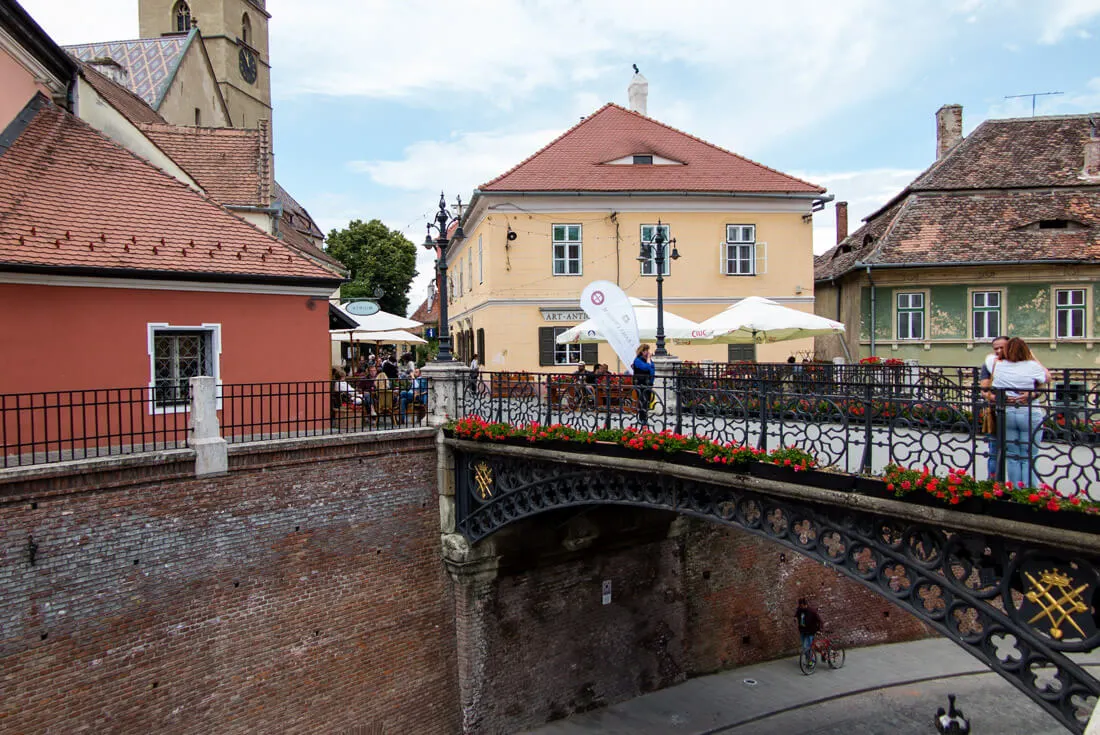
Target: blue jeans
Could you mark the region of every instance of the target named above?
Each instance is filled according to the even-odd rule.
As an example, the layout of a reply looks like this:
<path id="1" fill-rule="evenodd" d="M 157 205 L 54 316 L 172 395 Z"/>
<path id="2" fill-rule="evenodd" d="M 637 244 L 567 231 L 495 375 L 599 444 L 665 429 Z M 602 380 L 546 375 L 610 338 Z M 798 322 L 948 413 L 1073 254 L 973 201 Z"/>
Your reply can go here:
<path id="1" fill-rule="evenodd" d="M 1043 432 L 1040 427 L 1045 418 L 1045 413 L 1041 408 L 1034 406 L 1018 406 L 1012 405 L 1005 408 L 1006 479 L 1014 483 L 1022 482 L 1031 487 L 1038 487 L 1039 481 L 1034 469 L 1034 460 L 1037 456 Z"/>
<path id="2" fill-rule="evenodd" d="M 996 431 L 992 434 L 986 435 L 987 447 L 988 455 L 987 460 L 988 478 L 992 480 L 996 478 L 998 466 L 999 440 Z"/>
<path id="3" fill-rule="evenodd" d="M 804 652 L 809 649 L 812 645 L 814 638 L 814 634 L 806 633 L 800 634 L 802 647 L 801 649 L 803 653 Z"/>

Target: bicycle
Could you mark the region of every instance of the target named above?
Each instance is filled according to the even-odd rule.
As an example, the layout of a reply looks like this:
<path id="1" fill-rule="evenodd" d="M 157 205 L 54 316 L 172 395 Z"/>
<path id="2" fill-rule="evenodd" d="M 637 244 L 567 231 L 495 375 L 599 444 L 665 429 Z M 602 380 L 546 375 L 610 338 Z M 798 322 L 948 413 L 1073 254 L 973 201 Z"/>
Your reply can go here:
<path id="1" fill-rule="evenodd" d="M 833 669 L 840 669 L 845 663 L 845 649 L 833 643 L 830 638 L 818 632 L 809 648 L 800 653 L 799 660 L 800 669 L 804 675 L 812 675 L 816 670 L 818 657 Z"/>

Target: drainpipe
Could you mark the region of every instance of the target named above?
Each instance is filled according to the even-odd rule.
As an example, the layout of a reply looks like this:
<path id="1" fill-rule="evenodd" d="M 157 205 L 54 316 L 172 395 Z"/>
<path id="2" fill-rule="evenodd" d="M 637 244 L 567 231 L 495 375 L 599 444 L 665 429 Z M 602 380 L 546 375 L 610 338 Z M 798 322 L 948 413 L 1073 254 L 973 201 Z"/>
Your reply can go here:
<path id="1" fill-rule="evenodd" d="M 871 274 L 872 266 L 869 264 L 865 264 L 867 277 L 871 288 L 870 295 L 870 309 L 871 313 L 870 328 L 870 349 L 871 355 L 876 355 L 876 287 Z"/>
<path id="2" fill-rule="evenodd" d="M 836 321 L 843 323 L 841 318 L 842 306 L 842 293 L 841 288 L 837 285 L 835 277 L 830 279 L 830 282 L 836 291 Z M 853 362 L 850 350 L 847 344 L 848 333 L 846 329 L 844 336 L 841 339 L 841 345 L 846 358 L 849 363 Z"/>

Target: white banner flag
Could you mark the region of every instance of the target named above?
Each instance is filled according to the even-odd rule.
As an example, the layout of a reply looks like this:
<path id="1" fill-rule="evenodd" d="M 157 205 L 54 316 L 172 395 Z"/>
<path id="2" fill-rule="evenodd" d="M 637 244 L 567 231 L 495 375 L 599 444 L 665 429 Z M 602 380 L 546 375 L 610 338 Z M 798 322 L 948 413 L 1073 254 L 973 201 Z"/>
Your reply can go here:
<path id="1" fill-rule="evenodd" d="M 635 351 L 640 342 L 636 316 L 628 297 L 620 287 L 609 281 L 601 280 L 589 283 L 582 292 L 580 303 L 581 307 L 596 325 L 600 335 L 609 343 L 625 366 L 632 365 L 635 356 Z"/>

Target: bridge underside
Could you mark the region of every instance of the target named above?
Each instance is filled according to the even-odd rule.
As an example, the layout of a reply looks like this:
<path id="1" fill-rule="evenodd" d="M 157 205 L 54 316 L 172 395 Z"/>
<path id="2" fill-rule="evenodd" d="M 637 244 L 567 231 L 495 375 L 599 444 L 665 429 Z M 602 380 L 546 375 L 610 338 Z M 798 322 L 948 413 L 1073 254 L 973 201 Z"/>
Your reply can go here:
<path id="1" fill-rule="evenodd" d="M 936 521 L 902 517 L 880 508 L 845 503 L 842 493 L 819 491 L 816 501 L 791 496 L 784 484 L 720 472 L 684 473 L 653 471 L 653 462 L 582 455 L 449 441 L 455 455 L 455 527 L 472 544 L 516 521 L 555 509 L 599 505 L 626 505 L 669 511 L 699 517 L 759 535 L 828 565 L 869 588 L 950 638 L 1030 697 L 1073 732 L 1083 733 L 1100 693 L 1100 683 L 1071 655 L 1092 651 L 1100 642 L 1094 614 L 1098 583 L 1094 554 L 1060 551 L 1055 545 L 1026 541 L 1026 534 L 975 531 L 974 516 L 944 511 L 927 514 Z"/>

